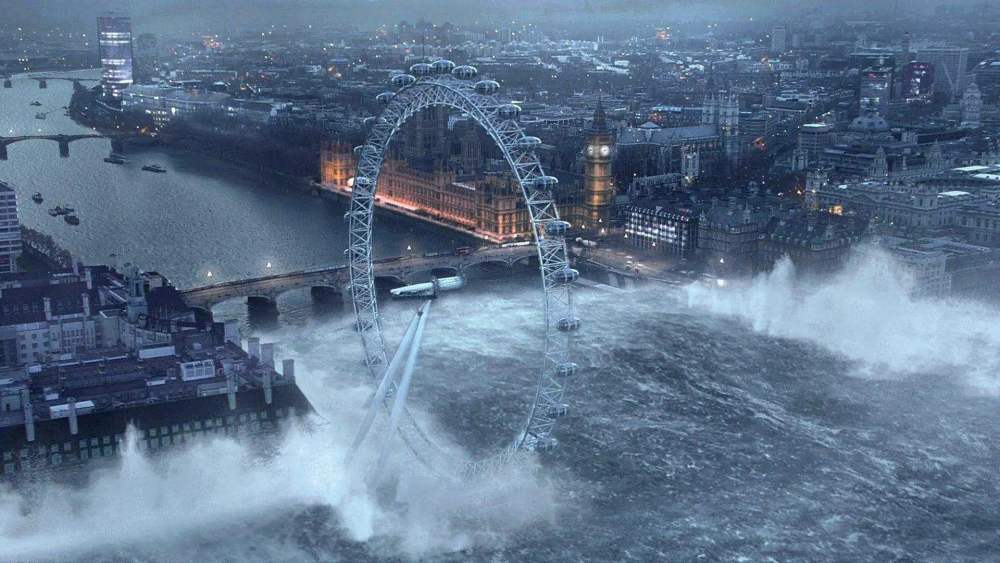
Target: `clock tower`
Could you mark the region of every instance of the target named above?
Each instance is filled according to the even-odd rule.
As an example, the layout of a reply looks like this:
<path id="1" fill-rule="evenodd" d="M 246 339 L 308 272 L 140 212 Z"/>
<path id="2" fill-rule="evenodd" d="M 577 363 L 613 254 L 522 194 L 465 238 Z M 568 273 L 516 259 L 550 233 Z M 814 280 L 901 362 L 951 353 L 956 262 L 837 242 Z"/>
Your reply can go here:
<path id="1" fill-rule="evenodd" d="M 599 99 L 592 123 L 587 135 L 585 150 L 585 168 L 583 214 L 583 230 L 598 235 L 608 234 L 611 227 L 611 214 L 614 195 L 614 186 L 612 174 L 612 163 L 613 139 L 601 101 Z"/>

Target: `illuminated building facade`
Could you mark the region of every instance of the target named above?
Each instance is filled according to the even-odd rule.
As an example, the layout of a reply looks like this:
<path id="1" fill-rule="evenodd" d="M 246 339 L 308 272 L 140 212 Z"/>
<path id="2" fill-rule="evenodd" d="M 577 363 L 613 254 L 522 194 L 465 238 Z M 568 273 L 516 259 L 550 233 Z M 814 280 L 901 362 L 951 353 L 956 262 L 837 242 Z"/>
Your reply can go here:
<path id="1" fill-rule="evenodd" d="M 102 68 L 102 78 L 101 85 L 104 98 L 108 100 L 117 101 L 121 99 L 122 91 L 133 83 L 133 54 L 131 20 L 129 16 L 115 15 L 106 15 L 98 17 L 98 33 L 99 55 Z"/>
<path id="2" fill-rule="evenodd" d="M 443 160 L 438 160 L 433 167 L 416 166 L 404 159 L 392 158 L 384 161 L 379 177 L 377 202 L 381 206 L 394 208 L 451 225 L 495 242 L 526 240 L 531 239 L 531 222 L 518 185 L 508 173 L 488 173 L 476 175 L 459 175 L 454 168 L 446 166 Z M 350 192 L 356 163 L 351 149 L 345 144 L 334 142 L 323 143 L 321 158 L 321 181 L 324 188 L 345 194 Z"/>
<path id="3" fill-rule="evenodd" d="M 861 110 L 869 109 L 881 116 L 887 116 L 893 79 L 893 68 L 886 66 L 870 67 L 863 70 L 860 75 L 859 98 L 859 106 Z"/>
<path id="4" fill-rule="evenodd" d="M 653 201 L 628 206 L 625 213 L 625 236 L 633 246 L 664 254 L 686 257 L 693 255 L 697 246 L 698 218 L 690 206 L 678 201 Z"/>
<path id="5" fill-rule="evenodd" d="M 910 62 L 903 67 L 902 82 L 903 97 L 908 100 L 929 99 L 933 94 L 933 86 L 935 81 L 934 74 L 934 65 L 927 62 Z"/>
<path id="6" fill-rule="evenodd" d="M 320 174 L 322 183 L 331 185 L 343 190 L 349 188 L 355 170 L 355 162 L 353 156 L 352 148 L 349 144 L 332 141 L 324 141 L 321 149 Z"/>
<path id="7" fill-rule="evenodd" d="M 965 90 L 968 62 L 969 49 L 956 47 L 935 47 L 920 49 L 916 54 L 916 61 L 930 63 L 934 68 L 934 92 L 946 95 L 949 100 L 958 99 Z"/>
<path id="8" fill-rule="evenodd" d="M 585 152 L 584 201 L 584 223 L 581 227 L 598 235 L 605 234 L 610 227 L 614 194 L 614 183 L 612 173 L 612 153 L 614 142 L 612 134 L 607 125 L 606 115 L 602 105 L 599 101 L 586 142 Z"/>

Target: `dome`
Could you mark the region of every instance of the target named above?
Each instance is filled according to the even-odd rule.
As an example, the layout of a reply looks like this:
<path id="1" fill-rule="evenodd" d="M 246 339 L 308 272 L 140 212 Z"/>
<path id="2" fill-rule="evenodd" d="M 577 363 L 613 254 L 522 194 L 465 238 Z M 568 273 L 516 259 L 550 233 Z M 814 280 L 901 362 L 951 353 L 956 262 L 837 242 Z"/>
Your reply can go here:
<path id="1" fill-rule="evenodd" d="M 889 131 L 889 126 L 885 119 L 877 113 L 871 112 L 867 112 L 852 120 L 849 130 L 853 132 L 870 133 Z"/>

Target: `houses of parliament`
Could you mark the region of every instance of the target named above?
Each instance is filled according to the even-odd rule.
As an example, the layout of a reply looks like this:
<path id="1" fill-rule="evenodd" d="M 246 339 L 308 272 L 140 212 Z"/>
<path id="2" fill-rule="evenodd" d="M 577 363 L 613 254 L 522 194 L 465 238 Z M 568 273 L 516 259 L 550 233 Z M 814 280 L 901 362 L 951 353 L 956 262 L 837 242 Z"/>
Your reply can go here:
<path id="1" fill-rule="evenodd" d="M 491 242 L 512 242 L 532 239 L 530 218 L 521 191 L 500 151 L 479 126 L 470 119 L 449 114 L 447 108 L 429 108 L 410 119 L 393 141 L 378 180 L 377 198 L 380 205 L 398 208 L 445 223 Z M 537 152 L 546 172 L 560 179 L 556 194 L 560 215 L 572 224 L 576 232 L 596 236 L 604 235 L 610 230 L 614 184 L 611 169 L 614 140 L 602 107 L 598 105 L 591 126 L 583 132 L 582 143 L 573 155 L 559 155 L 554 147 L 544 144 Z M 348 193 L 356 165 L 351 147 L 345 143 L 326 142 L 321 157 L 321 181 L 324 189 Z"/>

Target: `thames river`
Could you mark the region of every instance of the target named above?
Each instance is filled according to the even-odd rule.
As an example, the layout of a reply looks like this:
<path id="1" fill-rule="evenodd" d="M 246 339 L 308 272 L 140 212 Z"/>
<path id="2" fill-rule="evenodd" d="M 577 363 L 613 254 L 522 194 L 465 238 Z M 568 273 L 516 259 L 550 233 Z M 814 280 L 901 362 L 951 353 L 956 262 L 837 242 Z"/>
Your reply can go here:
<path id="1" fill-rule="evenodd" d="M 89 264 L 133 261 L 144 269 L 160 271 L 181 288 L 221 281 L 344 263 L 346 243 L 345 202 L 324 200 L 304 192 L 290 180 L 236 165 L 162 147 L 130 151 L 125 166 L 102 162 L 111 150 L 107 139 L 86 139 L 70 143 L 70 158 L 61 158 L 55 141 L 24 141 L 9 146 L 9 160 L 0 162 L 0 179 L 16 187 L 22 224 L 53 236 L 59 244 Z M 0 88 L 0 130 L 3 136 L 86 133 L 90 130 L 65 115 L 73 84 L 65 80 L 49 80 L 47 89 L 39 89 L 37 81 L 19 76 L 11 89 Z M 469 238 L 402 218 L 377 216 L 374 254 L 379 257 L 447 250 L 472 243 Z M 51 217 L 46 210 L 57 205 L 72 206 L 81 220 L 80 226 L 70 226 L 59 217 Z M 224 317 L 242 311 L 242 303 L 224 303 L 220 308 Z M 284 310 L 297 309 L 308 296 L 287 295 L 281 301 L 292 301 Z M 144 172 L 141 166 L 156 163 L 168 169 L 166 175 Z M 29 198 L 37 191 L 46 199 L 40 206 Z M 97 76 L 95 71 L 84 71 L 77 76 Z M 42 111 L 46 119 L 35 118 Z"/>

